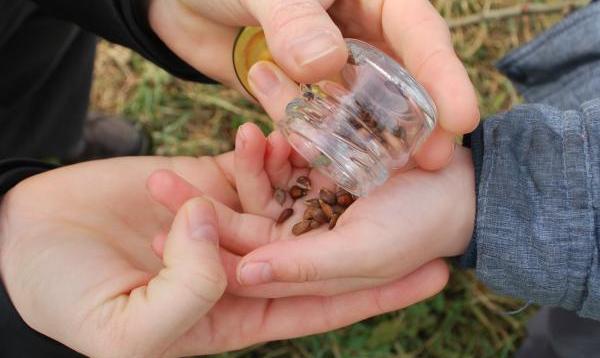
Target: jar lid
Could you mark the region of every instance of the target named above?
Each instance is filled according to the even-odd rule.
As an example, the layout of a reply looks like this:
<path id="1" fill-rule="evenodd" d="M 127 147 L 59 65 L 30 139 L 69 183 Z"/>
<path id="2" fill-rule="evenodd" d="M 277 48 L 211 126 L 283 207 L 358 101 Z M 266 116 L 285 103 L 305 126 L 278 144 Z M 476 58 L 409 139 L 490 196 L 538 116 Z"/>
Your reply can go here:
<path id="1" fill-rule="evenodd" d="M 248 94 L 253 95 L 248 80 L 248 74 L 251 66 L 260 61 L 269 61 L 273 62 L 273 57 L 269 51 L 263 29 L 260 27 L 244 27 L 239 33 L 234 42 L 233 53 L 233 62 L 236 75 L 238 79 Z"/>

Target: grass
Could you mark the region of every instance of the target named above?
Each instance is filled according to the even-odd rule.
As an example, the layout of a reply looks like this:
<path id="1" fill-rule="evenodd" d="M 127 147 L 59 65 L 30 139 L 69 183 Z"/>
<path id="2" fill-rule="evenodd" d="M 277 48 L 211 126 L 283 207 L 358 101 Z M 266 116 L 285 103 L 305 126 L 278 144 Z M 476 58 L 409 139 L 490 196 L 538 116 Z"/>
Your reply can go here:
<path id="1" fill-rule="evenodd" d="M 502 313 L 521 307 L 524 303 L 489 292 L 474 276 L 472 272 L 453 269 L 450 283 L 444 291 L 431 299 L 398 312 L 370 319 L 330 333 L 251 347 L 246 350 L 220 355 L 224 357 L 502 357 L 511 356 L 523 338 L 526 320 L 536 309 L 531 306 L 515 316 Z M 267 116 L 256 106 L 234 91 L 222 87 L 187 83 L 173 78 L 129 50 L 101 42 L 96 65 L 96 74 L 91 103 L 97 109 L 115 113 L 123 113 L 138 120 L 140 125 L 150 132 L 155 144 L 155 153 L 159 155 L 213 155 L 232 149 L 236 127 L 247 121 L 256 121 L 267 133 L 272 129 Z M 520 102 L 520 98 L 509 81 L 494 69 L 493 64 L 507 52 L 530 40 L 559 20 L 565 13 L 554 13 L 541 15 L 521 16 L 453 29 L 453 42 L 477 90 L 483 117 L 507 109 Z M 516 0 L 438 0 L 433 2 L 443 16 L 449 19 L 482 12 L 485 7 L 500 8 L 522 3 Z M 535 1 L 539 3 L 556 3 L 556 1 Z"/>

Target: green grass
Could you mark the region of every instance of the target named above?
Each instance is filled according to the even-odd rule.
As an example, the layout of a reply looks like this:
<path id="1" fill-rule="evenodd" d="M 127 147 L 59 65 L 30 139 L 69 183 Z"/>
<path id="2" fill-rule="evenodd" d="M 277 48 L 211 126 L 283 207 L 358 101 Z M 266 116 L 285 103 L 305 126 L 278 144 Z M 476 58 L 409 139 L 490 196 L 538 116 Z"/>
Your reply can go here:
<path id="1" fill-rule="evenodd" d="M 502 313 L 521 307 L 524 303 L 493 294 L 475 279 L 472 272 L 453 269 L 449 285 L 444 291 L 431 299 L 398 312 L 367 320 L 330 333 L 303 338 L 260 345 L 242 351 L 220 355 L 224 357 L 507 357 L 512 355 L 523 337 L 526 319 L 535 311 L 535 307 L 529 307 L 521 313 L 513 316 Z M 153 137 L 156 155 L 211 155 L 231 150 L 236 128 L 246 121 L 255 121 L 268 133 L 272 128 L 270 122 L 260 109 L 234 91 L 220 87 L 187 83 L 174 78 L 125 49 L 102 42 L 96 65 L 96 78 L 92 99 L 93 106 L 100 110 L 125 114 L 137 120 Z M 494 69 L 493 64 L 505 53 L 532 39 L 536 34 L 552 25 L 565 14 L 535 15 L 490 22 L 453 30 L 454 46 L 465 65 L 478 93 L 481 112 L 483 116 L 507 109 L 521 100 L 510 82 Z M 480 12 L 489 3 L 494 8 L 518 4 L 518 0 L 439 0 L 433 2 L 447 19 Z M 556 1 L 536 1 L 550 4 Z"/>

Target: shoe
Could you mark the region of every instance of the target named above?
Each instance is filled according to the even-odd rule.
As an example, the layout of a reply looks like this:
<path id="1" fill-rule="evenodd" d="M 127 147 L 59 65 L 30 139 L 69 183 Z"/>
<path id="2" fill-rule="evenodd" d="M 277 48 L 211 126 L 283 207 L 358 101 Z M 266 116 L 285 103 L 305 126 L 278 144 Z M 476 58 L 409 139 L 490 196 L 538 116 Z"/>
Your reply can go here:
<path id="1" fill-rule="evenodd" d="M 86 161 L 113 157 L 146 155 L 150 153 L 151 147 L 150 137 L 144 131 L 139 129 L 130 121 L 120 117 L 90 112 L 84 124 L 83 137 L 72 152 L 63 162 L 69 164 Z"/>

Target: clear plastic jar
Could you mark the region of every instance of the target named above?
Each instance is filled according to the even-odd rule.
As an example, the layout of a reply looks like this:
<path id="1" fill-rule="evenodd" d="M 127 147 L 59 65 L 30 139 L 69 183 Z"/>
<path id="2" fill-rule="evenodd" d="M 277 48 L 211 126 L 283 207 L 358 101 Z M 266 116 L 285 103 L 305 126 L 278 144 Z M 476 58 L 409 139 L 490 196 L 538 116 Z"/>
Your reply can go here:
<path id="1" fill-rule="evenodd" d="M 436 123 L 436 111 L 434 103 L 421 85 L 399 64 L 377 48 L 358 40 L 346 39 L 349 52 L 348 62 L 334 80 L 326 80 L 313 84 L 301 86 L 302 95 L 289 103 L 286 109 L 287 118 L 278 125 L 296 151 L 309 161 L 311 166 L 322 172 L 352 194 L 363 196 L 385 182 L 394 171 L 404 169 L 412 164 L 411 158 L 420 145 L 432 131 Z"/>

